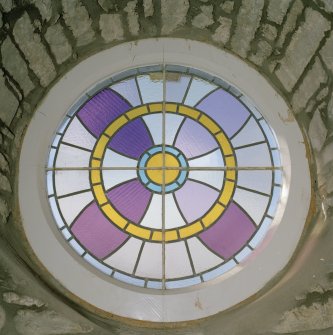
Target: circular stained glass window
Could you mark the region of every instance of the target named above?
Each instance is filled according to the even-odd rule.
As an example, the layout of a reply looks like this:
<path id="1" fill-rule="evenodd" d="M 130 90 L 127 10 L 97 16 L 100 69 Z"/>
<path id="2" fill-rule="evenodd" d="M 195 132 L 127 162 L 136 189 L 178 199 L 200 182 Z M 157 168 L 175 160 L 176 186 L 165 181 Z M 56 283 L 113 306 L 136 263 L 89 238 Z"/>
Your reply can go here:
<path id="1" fill-rule="evenodd" d="M 278 143 L 269 125 L 252 103 L 234 87 L 220 79 L 195 69 L 172 65 L 142 67 L 118 74 L 104 81 L 85 94 L 69 112 L 58 129 L 50 150 L 46 172 L 49 203 L 57 225 L 66 240 L 84 260 L 108 276 L 128 284 L 155 289 L 173 289 L 199 284 L 220 276 L 245 260 L 261 242 L 273 221 L 282 189 L 282 170 Z"/>

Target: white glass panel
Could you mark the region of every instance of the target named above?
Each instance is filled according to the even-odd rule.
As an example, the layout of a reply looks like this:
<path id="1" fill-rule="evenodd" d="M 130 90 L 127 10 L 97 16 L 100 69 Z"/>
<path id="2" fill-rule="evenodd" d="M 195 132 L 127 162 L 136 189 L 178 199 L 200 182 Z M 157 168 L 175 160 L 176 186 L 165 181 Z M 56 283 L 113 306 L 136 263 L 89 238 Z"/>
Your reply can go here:
<path id="1" fill-rule="evenodd" d="M 153 139 L 153 141 L 155 145 L 160 144 L 162 144 L 162 114 L 160 113 L 156 113 L 158 114 L 153 114 L 144 116 L 143 119 L 147 126 Z"/>
<path id="2" fill-rule="evenodd" d="M 240 149 L 235 150 L 237 159 L 237 165 L 240 167 L 268 167 L 272 166 L 271 160 L 267 144 L 259 144 L 261 145 L 257 145 Z"/>
<path id="3" fill-rule="evenodd" d="M 152 73 L 152 75 L 141 75 L 137 77 L 138 82 L 142 97 L 143 103 L 158 102 L 162 102 L 163 100 L 163 88 L 162 73 Z M 161 79 L 154 79 L 154 77 L 158 76 L 159 74 Z"/>
<path id="4" fill-rule="evenodd" d="M 79 146 L 84 148 L 92 150 L 96 142 L 96 138 L 92 136 L 90 132 L 84 127 L 77 117 L 75 117 L 72 121 L 64 135 L 63 140 L 61 141 L 65 142 Z"/>
<path id="5" fill-rule="evenodd" d="M 235 194 L 233 199 L 242 207 L 253 220 L 257 225 L 259 225 L 265 213 L 269 199 L 269 197 L 263 196 L 259 194 L 236 188 Z"/>
<path id="6" fill-rule="evenodd" d="M 91 154 L 90 152 L 76 148 L 63 144 L 61 144 L 59 148 L 59 149 L 56 161 L 56 167 L 89 167 L 89 162 Z"/>
<path id="7" fill-rule="evenodd" d="M 110 149 L 107 149 L 104 156 L 102 165 L 104 166 L 102 167 L 136 167 L 137 165 L 137 160 L 133 159 L 127 157 L 117 153 Z"/>
<path id="8" fill-rule="evenodd" d="M 55 180 L 56 192 L 58 196 L 64 195 L 80 191 L 90 189 L 89 175 L 89 171 L 58 171 L 53 172 L 55 173 Z"/>
<path id="9" fill-rule="evenodd" d="M 197 181 L 210 185 L 219 190 L 223 189 L 222 188 L 224 176 L 224 172 L 222 171 L 190 171 L 189 174 L 189 178 L 194 180 Z"/>
<path id="10" fill-rule="evenodd" d="M 204 80 L 194 77 L 184 103 L 185 105 L 194 106 L 206 95 L 210 92 L 214 90 L 217 86 Z"/>
<path id="11" fill-rule="evenodd" d="M 237 181 L 237 185 L 247 188 L 251 189 L 256 190 L 263 193 L 269 194 L 271 193 L 272 181 L 272 173 L 274 172 L 267 170 L 268 171 L 262 170 L 253 170 L 247 171 L 243 170 L 239 170 L 238 173 Z"/>
<path id="12" fill-rule="evenodd" d="M 233 138 L 231 142 L 234 147 L 242 146 L 248 144 L 262 141 L 266 140 L 260 128 L 257 123 L 253 117 L 251 117 L 251 118 L 246 124 L 242 130 Z"/>
<path id="13" fill-rule="evenodd" d="M 137 178 L 137 174 L 136 170 L 103 170 L 102 174 L 105 190 L 108 190 L 119 184 L 124 182 L 130 180 Z"/>
<path id="14" fill-rule="evenodd" d="M 151 201 L 151 202 L 145 215 L 140 224 L 143 226 L 158 229 L 162 229 L 162 196 L 158 194 L 153 194 Z"/>
<path id="15" fill-rule="evenodd" d="M 128 272 L 126 273 L 132 274 L 135 266 L 140 249 L 142 245 L 143 241 L 135 238 L 130 238 L 124 245 L 111 256 L 104 260 L 105 263 L 121 271 Z"/>
<path id="16" fill-rule="evenodd" d="M 168 145 L 173 145 L 175 138 L 177 132 L 184 118 L 184 117 L 167 113 L 166 115 L 165 126 L 166 127 L 165 132 L 165 143 Z"/>
<path id="17" fill-rule="evenodd" d="M 186 225 L 186 223 L 179 212 L 179 211 L 174 200 L 174 198 L 172 194 L 166 194 L 165 197 L 165 228 L 168 229 L 176 227 L 178 227 Z"/>
<path id="18" fill-rule="evenodd" d="M 162 277 L 162 245 L 157 243 L 153 243 L 145 242 L 135 275 L 146 278 L 150 278 L 159 279 Z"/>
<path id="19" fill-rule="evenodd" d="M 165 266 L 166 278 L 169 279 L 183 277 L 188 276 L 193 274 L 190 263 L 185 244 L 182 240 L 181 242 L 171 243 L 167 243 L 165 246 L 166 262 Z"/>
<path id="20" fill-rule="evenodd" d="M 194 159 L 189 160 L 188 162 L 190 167 L 223 167 L 224 163 L 222 155 L 220 149 L 217 149 L 207 154 Z"/>
<path id="21" fill-rule="evenodd" d="M 220 264 L 224 261 L 219 257 L 213 253 L 205 246 L 200 242 L 198 238 L 192 238 L 188 240 L 188 245 L 194 266 L 196 273 L 198 273 L 203 272 Z"/>
<path id="22" fill-rule="evenodd" d="M 59 199 L 58 200 L 60 209 L 65 220 L 68 225 L 71 225 L 74 220 L 77 216 L 84 208 L 86 206 L 94 199 L 91 191 L 87 191 L 89 192 L 86 192 L 67 197 Z"/>

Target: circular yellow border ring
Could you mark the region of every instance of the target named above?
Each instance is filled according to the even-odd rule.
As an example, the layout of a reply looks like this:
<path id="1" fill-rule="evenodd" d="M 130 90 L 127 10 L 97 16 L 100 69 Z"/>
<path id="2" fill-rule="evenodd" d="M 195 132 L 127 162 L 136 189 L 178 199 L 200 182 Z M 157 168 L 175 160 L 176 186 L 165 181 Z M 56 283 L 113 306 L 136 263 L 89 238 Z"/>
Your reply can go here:
<path id="1" fill-rule="evenodd" d="M 105 195 L 105 191 L 102 182 L 102 176 L 101 161 L 111 137 L 122 127 L 127 123 L 137 118 L 145 115 L 162 111 L 163 107 L 162 103 L 153 103 L 133 108 L 122 115 L 112 122 L 100 136 L 92 152 L 91 167 L 95 169 L 90 171 L 90 180 L 92 184 L 93 192 L 95 198 L 101 209 L 108 219 L 120 229 L 127 233 L 144 240 L 154 242 L 171 242 L 190 237 L 197 234 L 211 226 L 222 214 L 229 202 L 234 191 L 236 174 L 235 169 L 236 162 L 234 153 L 230 142 L 221 128 L 214 120 L 207 115 L 191 107 L 170 103 L 165 103 L 165 111 L 169 113 L 175 113 L 189 118 L 199 123 L 211 133 L 215 138 L 219 146 L 224 157 L 226 170 L 225 175 L 226 180 L 217 200 L 211 209 L 202 219 L 185 226 L 164 231 L 156 229 L 152 229 L 130 222 L 115 210 Z"/>

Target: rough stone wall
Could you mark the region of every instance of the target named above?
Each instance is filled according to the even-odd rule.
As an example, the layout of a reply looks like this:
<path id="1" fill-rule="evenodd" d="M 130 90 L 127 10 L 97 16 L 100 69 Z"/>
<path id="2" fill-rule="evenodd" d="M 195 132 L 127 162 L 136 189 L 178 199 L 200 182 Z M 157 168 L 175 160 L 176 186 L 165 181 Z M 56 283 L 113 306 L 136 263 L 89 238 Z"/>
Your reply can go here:
<path id="1" fill-rule="evenodd" d="M 112 0 L 0 0 L 0 227 L 0 333 L 12 335 L 83 334 L 214 334 L 285 334 L 289 333 L 308 334 L 333 334 L 333 255 L 331 247 L 333 235 L 333 0 L 323 0 Z M 22 137 L 37 105 L 55 80 L 85 57 L 122 42 L 157 36 L 173 36 L 200 40 L 228 50 L 251 64 L 269 80 L 288 102 L 311 146 L 310 159 L 314 180 L 315 207 L 312 221 L 307 227 L 300 246 L 286 274 L 261 297 L 222 314 L 181 329 L 155 330 L 134 327 L 115 320 L 102 320 L 76 306 L 54 288 L 50 289 L 35 273 L 23 248 L 19 230 L 17 204 L 17 166 Z"/>

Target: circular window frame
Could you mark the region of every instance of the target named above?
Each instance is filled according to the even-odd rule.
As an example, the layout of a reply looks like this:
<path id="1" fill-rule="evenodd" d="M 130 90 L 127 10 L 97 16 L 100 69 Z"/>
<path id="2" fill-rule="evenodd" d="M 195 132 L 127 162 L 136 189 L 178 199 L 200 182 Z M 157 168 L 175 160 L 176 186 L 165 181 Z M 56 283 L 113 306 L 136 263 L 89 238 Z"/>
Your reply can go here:
<path id="1" fill-rule="evenodd" d="M 56 83 L 40 104 L 27 130 L 22 147 L 19 166 L 19 203 L 24 231 L 29 243 L 37 258 L 55 279 L 69 291 L 80 299 L 105 313 L 114 314 L 121 317 L 154 322 L 178 322 L 194 320 L 210 316 L 227 309 L 250 297 L 261 289 L 287 265 L 299 241 L 307 217 L 311 199 L 311 182 L 304 138 L 291 111 L 283 99 L 261 75 L 242 60 L 220 49 L 197 41 L 169 38 L 143 40 L 121 44 L 96 54 L 79 63 Z M 254 103 L 274 131 L 280 148 L 284 177 L 280 206 L 263 243 L 257 247 L 247 260 L 221 276 L 199 286 L 167 291 L 159 291 L 139 288 L 109 280 L 87 265 L 83 264 L 82 260 L 66 243 L 56 229 L 46 195 L 45 162 L 54 132 L 74 103 L 80 105 L 80 97 L 87 91 L 111 76 L 134 67 L 145 66 L 158 63 L 174 64 L 196 68 L 223 79 L 236 87 Z M 295 212 L 295 204 L 303 204 Z"/>

